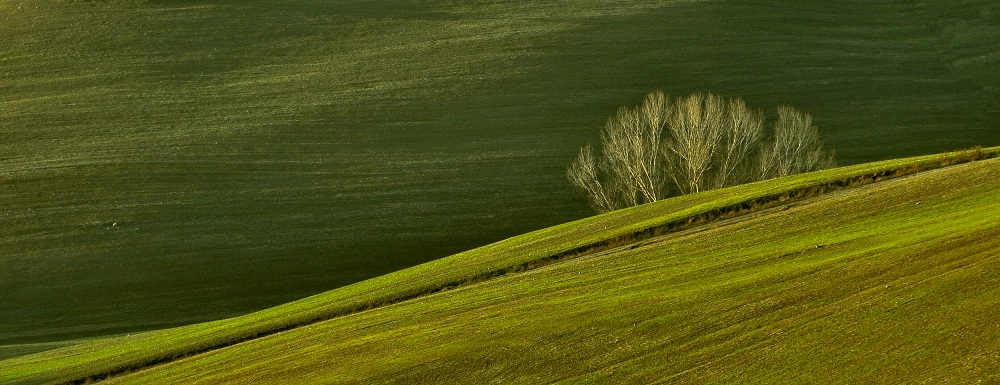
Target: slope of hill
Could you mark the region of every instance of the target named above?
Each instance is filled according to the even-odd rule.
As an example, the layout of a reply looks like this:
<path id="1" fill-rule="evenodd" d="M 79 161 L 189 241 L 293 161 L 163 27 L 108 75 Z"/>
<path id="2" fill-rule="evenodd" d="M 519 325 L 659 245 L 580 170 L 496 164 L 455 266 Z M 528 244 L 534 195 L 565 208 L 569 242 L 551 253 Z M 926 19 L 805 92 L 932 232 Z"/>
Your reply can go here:
<path id="1" fill-rule="evenodd" d="M 0 294 L 0 345 L 45 342 L 153 329 L 244 314 L 589 214 L 585 204 L 566 182 L 562 172 L 580 145 L 595 138 L 606 117 L 656 87 L 677 95 L 699 90 L 744 97 L 754 107 L 788 103 L 813 114 L 826 142 L 836 149 L 843 164 L 998 143 L 998 14 L 996 1 L 928 2 L 845 1 L 802 4 L 794 1 L 542 1 L 501 2 L 308 0 L 258 1 L 2 0 L 0 8 Z"/>
<path id="2" fill-rule="evenodd" d="M 677 198 L 546 229 L 247 316 L 83 344 L 0 362 L 0 381 L 25 382 L 66 381 L 115 374 L 114 382 L 242 382 L 267 380 L 289 382 L 480 382 L 488 379 L 506 382 L 573 380 L 649 382 L 653 380 L 762 382 L 897 382 L 987 379 L 1000 367 L 998 326 L 1000 225 L 1000 160 L 992 159 L 947 167 L 854 187 L 836 187 L 901 170 L 918 170 L 955 157 L 936 156 L 847 167 Z M 715 220 L 683 230 L 683 224 L 714 216 Z M 765 206 L 740 217 L 727 215 L 759 204 Z M 790 198 L 809 191 L 827 192 L 798 200 Z"/>

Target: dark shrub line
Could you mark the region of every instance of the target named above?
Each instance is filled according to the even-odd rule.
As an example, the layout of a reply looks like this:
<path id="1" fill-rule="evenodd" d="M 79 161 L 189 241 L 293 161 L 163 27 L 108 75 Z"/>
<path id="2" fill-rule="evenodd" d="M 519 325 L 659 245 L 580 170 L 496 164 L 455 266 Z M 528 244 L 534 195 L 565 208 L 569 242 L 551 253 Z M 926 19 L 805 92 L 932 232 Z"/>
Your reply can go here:
<path id="1" fill-rule="evenodd" d="M 458 288 L 576 258 L 625 246 L 656 237 L 697 227 L 714 221 L 727 219 L 836 191 L 954 165 L 992 158 L 1000 156 L 1000 149 L 984 150 L 981 146 L 962 151 L 943 154 L 936 160 L 910 164 L 894 169 L 840 179 L 762 196 L 676 220 L 657 225 L 631 233 L 583 245 L 547 256 L 432 286 L 410 290 L 391 296 L 348 305 L 302 320 L 294 320 L 252 333 L 214 342 L 185 351 L 169 353 L 143 361 L 128 363 L 99 373 L 68 381 L 64 384 L 88 384 L 227 347 L 340 317 L 395 304 L 433 294 Z"/>

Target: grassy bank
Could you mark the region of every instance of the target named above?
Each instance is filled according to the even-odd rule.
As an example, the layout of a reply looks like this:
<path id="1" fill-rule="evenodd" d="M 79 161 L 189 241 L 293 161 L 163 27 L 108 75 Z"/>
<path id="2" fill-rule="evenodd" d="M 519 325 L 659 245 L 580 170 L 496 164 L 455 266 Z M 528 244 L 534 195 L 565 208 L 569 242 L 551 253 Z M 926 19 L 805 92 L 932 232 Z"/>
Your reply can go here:
<path id="1" fill-rule="evenodd" d="M 1000 163 L 990 160 L 871 185 L 722 226 L 655 240 L 641 246 L 568 262 L 384 308 L 332 320 L 115 378 L 109 383 L 233 383 L 252 382 L 399 383 L 741 383 L 969 383 L 998 381 L 1000 332 L 1000 256 L 1000 185 L 995 177 Z"/>

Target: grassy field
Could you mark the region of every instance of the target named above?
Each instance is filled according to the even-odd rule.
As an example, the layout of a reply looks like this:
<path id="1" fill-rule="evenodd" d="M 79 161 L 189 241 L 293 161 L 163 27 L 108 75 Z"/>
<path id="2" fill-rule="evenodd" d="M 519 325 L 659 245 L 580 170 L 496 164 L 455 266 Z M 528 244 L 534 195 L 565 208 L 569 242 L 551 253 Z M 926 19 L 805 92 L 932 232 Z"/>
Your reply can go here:
<path id="1" fill-rule="evenodd" d="M 753 107 L 770 108 L 786 102 L 813 114 L 824 138 L 845 164 L 1000 143 L 1000 84 L 995 71 L 1000 63 L 1000 10 L 992 1 L 799 4 L 791 1 L 732 2 L 596 1 L 453 2 L 329 1 L 114 1 L 0 0 L 0 257 L 0 356 L 45 349 L 48 342 L 159 328 L 232 316 L 297 299 L 522 233 L 586 216 L 590 212 L 562 174 L 580 144 L 595 140 L 600 126 L 619 106 L 637 103 L 643 94 L 657 87 L 676 95 L 698 90 L 743 96 Z"/>
<path id="2" fill-rule="evenodd" d="M 253 314 L 225 320 L 86 343 L 0 362 L 0 383 L 62 381 L 136 369 L 167 361 L 173 362 L 136 373 L 156 381 L 180 381 L 205 369 L 203 381 L 251 381 L 255 375 L 290 381 L 349 380 L 380 382 L 403 378 L 434 382 L 475 371 L 489 378 L 534 381 L 586 375 L 606 376 L 612 368 L 674 370 L 681 376 L 712 361 L 718 371 L 705 376 L 732 374 L 732 365 L 772 354 L 775 340 L 789 346 L 768 362 L 785 367 L 777 372 L 758 362 L 759 372 L 743 379 L 796 375 L 854 376 L 897 367 L 890 377 L 933 363 L 968 359 L 969 365 L 996 365 L 996 301 L 996 254 L 1000 223 L 996 159 L 943 168 L 796 200 L 781 200 L 795 191 L 815 191 L 816 186 L 836 186 L 845 181 L 947 159 L 936 156 L 861 165 L 676 198 L 541 230 Z M 648 231 L 769 199 L 780 204 L 751 214 L 657 236 Z M 835 364 L 869 370 L 799 371 L 804 350 L 828 356 L 812 365 Z M 547 265 L 530 263 L 583 248 L 591 250 Z M 935 369 L 938 376 L 965 375 L 945 366 Z M 832 333 L 845 333 L 843 341 L 822 345 Z M 621 350 L 609 340 L 632 338 Z M 619 240 L 612 249 L 594 247 L 610 240 Z M 666 376 L 647 372 L 632 380 Z M 846 343 L 855 353 L 836 351 Z M 896 335 L 912 335 L 899 342 Z"/>

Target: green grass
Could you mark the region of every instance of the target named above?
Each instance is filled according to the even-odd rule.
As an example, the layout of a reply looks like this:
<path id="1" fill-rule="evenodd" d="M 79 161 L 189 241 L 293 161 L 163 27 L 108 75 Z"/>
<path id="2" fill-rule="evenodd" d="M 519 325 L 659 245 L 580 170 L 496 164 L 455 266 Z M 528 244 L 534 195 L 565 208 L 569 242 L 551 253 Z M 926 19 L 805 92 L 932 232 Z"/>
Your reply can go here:
<path id="1" fill-rule="evenodd" d="M 820 195 L 727 223 L 711 222 L 704 226 L 641 241 L 642 246 L 585 254 L 518 273 L 519 267 L 556 255 L 634 236 L 769 197 L 775 199 L 895 170 L 924 168 L 962 156 L 942 155 L 865 164 L 685 196 L 544 229 L 270 309 L 235 318 L 82 344 L 0 362 L 0 381 L 27 382 L 62 381 L 134 369 L 203 352 L 187 359 L 137 372 L 156 381 L 206 370 L 204 381 L 251 381 L 253 376 L 321 376 L 377 382 L 397 378 L 436 382 L 478 370 L 485 377 L 505 376 L 526 381 L 578 376 L 606 376 L 605 368 L 636 370 L 637 379 L 700 373 L 710 360 L 708 377 L 734 373 L 731 359 L 745 351 L 766 356 L 767 337 L 831 356 L 813 365 L 836 363 L 878 370 L 891 369 L 892 360 L 873 359 L 879 344 L 903 343 L 894 354 L 891 349 L 878 354 L 914 355 L 901 364 L 900 372 L 931 362 L 966 359 L 962 352 L 982 353 L 987 365 L 995 338 L 973 317 L 987 317 L 997 299 L 993 271 L 1000 223 L 996 159 L 970 163 Z M 807 358 L 784 351 L 792 357 L 773 356 L 747 379 L 769 374 L 851 376 L 863 370 L 809 371 L 794 369 Z M 853 337 L 841 342 L 862 350 L 854 359 L 819 345 L 836 325 Z M 912 326 L 909 345 L 883 335 L 883 320 Z M 930 322 L 958 330 L 976 329 L 976 341 L 917 328 Z M 875 310 L 899 305 L 895 300 L 924 307 L 884 314 Z M 936 341 L 948 342 L 957 350 L 937 358 Z M 620 350 L 610 343 L 612 337 L 631 342 Z M 853 329 L 838 323 L 852 320 L 864 324 Z M 781 339 L 778 329 L 800 330 Z M 946 367 L 935 373 L 948 376 L 954 372 Z M 1000 150 L 994 147 L 982 153 L 995 156 Z M 282 351 L 268 346 L 296 347 Z"/>
<path id="2" fill-rule="evenodd" d="M 311 295 L 533 230 L 584 217 L 590 211 L 562 175 L 580 145 L 596 140 L 599 127 L 619 106 L 636 104 L 646 92 L 659 88 L 676 95 L 697 91 L 743 96 L 752 106 L 767 108 L 786 102 L 813 114 L 826 143 L 836 149 L 843 164 L 938 152 L 976 145 L 998 145 L 1000 13 L 993 1 L 884 3 L 849 1 L 805 5 L 791 1 L 728 2 L 596 1 L 449 2 L 445 1 L 98 1 L 0 0 L 0 226 L 0 346 L 29 344 L 162 328 L 238 315 Z"/>
<path id="3" fill-rule="evenodd" d="M 4 359 L 21 356 L 44 351 L 74 345 L 81 341 L 69 340 L 67 341 L 61 341 L 46 343 L 33 343 L 29 344 L 7 345 L 0 346 L 0 359 Z"/>

